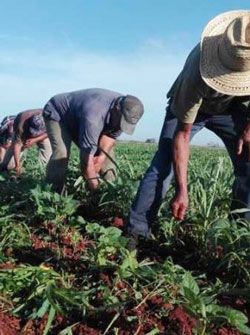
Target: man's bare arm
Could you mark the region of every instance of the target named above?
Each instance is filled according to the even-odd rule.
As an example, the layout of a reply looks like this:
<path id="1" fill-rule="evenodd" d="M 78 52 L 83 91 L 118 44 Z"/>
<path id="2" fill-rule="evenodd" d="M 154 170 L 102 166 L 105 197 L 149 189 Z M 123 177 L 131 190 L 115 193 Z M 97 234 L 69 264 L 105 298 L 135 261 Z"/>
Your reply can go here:
<path id="1" fill-rule="evenodd" d="M 24 147 L 27 148 L 28 148 L 39 142 L 43 141 L 44 140 L 48 137 L 47 134 L 48 133 L 45 133 L 36 137 L 27 139 L 25 142 Z"/>
<path id="2" fill-rule="evenodd" d="M 89 154 L 83 151 L 80 152 L 81 160 L 81 166 L 83 175 L 87 181 L 89 188 L 94 190 L 95 189 L 99 186 L 99 176 L 98 174 L 106 158 L 107 157 L 105 153 L 109 153 L 114 145 L 115 141 L 115 140 L 103 134 L 100 138 L 98 146 L 100 150 L 100 154 L 97 156 L 92 155 L 94 154 Z"/>
<path id="3" fill-rule="evenodd" d="M 115 139 L 112 138 L 107 136 L 108 135 L 101 135 L 98 146 L 100 150 L 100 151 L 99 155 L 94 157 L 94 161 L 96 173 L 97 172 L 98 174 L 103 164 L 107 158 L 107 155 L 105 154 L 109 154 L 111 151 L 115 143 Z"/>
<path id="4" fill-rule="evenodd" d="M 188 163 L 189 157 L 189 147 L 190 135 L 192 127 L 192 124 L 188 123 L 180 123 L 177 130 L 173 140 L 173 161 L 174 169 L 176 184 L 176 191 L 175 196 L 172 202 L 172 213 L 174 217 L 178 220 L 183 220 L 188 206 L 187 176 Z"/>
<path id="5" fill-rule="evenodd" d="M 93 154 L 89 154 L 81 150 L 80 155 L 81 167 L 82 173 L 87 182 L 89 189 L 93 190 L 99 187 L 99 175 L 96 173 L 94 161 L 94 156 Z"/>
<path id="6" fill-rule="evenodd" d="M 19 175 L 21 174 L 21 170 L 20 157 L 23 146 L 22 142 L 15 142 L 13 145 L 13 151 L 14 155 L 15 167 L 17 174 Z"/>

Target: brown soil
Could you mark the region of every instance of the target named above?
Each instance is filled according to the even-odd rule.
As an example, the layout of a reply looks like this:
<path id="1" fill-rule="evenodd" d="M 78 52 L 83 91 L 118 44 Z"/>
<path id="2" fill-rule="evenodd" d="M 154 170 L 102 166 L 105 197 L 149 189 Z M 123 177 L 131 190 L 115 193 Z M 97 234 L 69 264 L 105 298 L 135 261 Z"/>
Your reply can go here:
<path id="1" fill-rule="evenodd" d="M 0 335 L 17 335 L 21 329 L 20 323 L 20 319 L 9 315 L 3 312 L 0 312 Z"/>

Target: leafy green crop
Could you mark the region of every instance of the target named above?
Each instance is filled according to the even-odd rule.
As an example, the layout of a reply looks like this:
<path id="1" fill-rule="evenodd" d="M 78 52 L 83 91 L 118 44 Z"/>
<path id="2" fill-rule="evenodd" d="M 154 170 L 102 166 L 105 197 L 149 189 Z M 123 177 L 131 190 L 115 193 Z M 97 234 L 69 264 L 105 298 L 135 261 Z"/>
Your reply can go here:
<path id="1" fill-rule="evenodd" d="M 86 189 L 84 179 L 80 176 L 78 153 L 74 146 L 67 176 L 67 193 L 63 196 L 54 193 L 49 186 L 43 185 L 44 171 L 34 163 L 35 151 L 30 150 L 26 159 L 24 175 L 19 178 L 2 174 L 0 180 L 1 204 L 0 211 L 0 291 L 1 309 L 20 317 L 24 326 L 29 321 L 40 322 L 41 330 L 39 335 L 58 334 L 64 335 L 81 333 L 78 327 L 86 331 L 96 331 L 105 335 L 118 334 L 126 331 L 132 334 L 158 334 L 165 333 L 207 335 L 218 333 L 222 327 L 236 329 L 242 334 L 250 334 L 248 315 L 249 311 L 250 256 L 250 224 L 241 219 L 233 220 L 229 219 L 232 176 L 232 167 L 224 149 L 212 150 L 192 148 L 189 170 L 189 190 L 190 206 L 188 215 L 183 222 L 176 222 L 171 216 L 169 204 L 174 190 L 171 186 L 161 207 L 149 240 L 140 242 L 139 252 L 127 250 L 126 224 L 128 213 L 139 183 L 156 149 L 155 145 L 118 143 L 116 154 L 118 177 L 113 183 L 102 180 L 100 190 L 93 194 Z M 182 314 L 176 316 L 175 310 Z"/>

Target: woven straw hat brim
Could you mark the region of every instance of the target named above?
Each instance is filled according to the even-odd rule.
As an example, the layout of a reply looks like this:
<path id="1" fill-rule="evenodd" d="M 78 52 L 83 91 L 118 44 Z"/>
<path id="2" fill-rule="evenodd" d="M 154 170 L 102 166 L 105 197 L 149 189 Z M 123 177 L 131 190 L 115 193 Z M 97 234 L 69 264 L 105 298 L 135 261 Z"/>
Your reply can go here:
<path id="1" fill-rule="evenodd" d="M 229 24 L 235 19 L 242 16 L 246 13 L 250 15 L 250 11 L 244 10 L 240 10 L 236 11 L 232 11 L 224 13 L 216 17 L 208 23 L 203 32 L 201 40 L 200 72 L 203 80 L 212 88 L 221 93 L 228 95 L 241 96 L 250 95 L 250 71 L 239 72 L 231 70 L 223 65 L 218 54 L 218 47 L 221 39 Z"/>

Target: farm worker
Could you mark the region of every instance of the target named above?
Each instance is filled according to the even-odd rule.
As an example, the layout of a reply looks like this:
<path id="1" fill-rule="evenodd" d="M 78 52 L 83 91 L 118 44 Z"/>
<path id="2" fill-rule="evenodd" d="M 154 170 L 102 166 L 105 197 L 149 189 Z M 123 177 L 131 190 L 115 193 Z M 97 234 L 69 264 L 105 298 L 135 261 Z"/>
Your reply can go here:
<path id="1" fill-rule="evenodd" d="M 223 13 L 208 23 L 204 30 L 200 43 L 192 50 L 187 59 L 183 69 L 174 83 L 167 95 L 168 101 L 167 111 L 160 137 L 158 149 L 140 185 L 135 199 L 131 207 L 128 228 L 131 238 L 131 245 L 137 241 L 139 236 L 149 237 L 150 228 L 156 218 L 162 200 L 166 193 L 173 175 L 175 179 L 175 194 L 171 204 L 172 214 L 175 219 L 183 220 L 188 207 L 187 172 L 189 156 L 189 142 L 194 135 L 204 127 L 212 131 L 222 139 L 230 156 L 234 169 L 235 179 L 232 192 L 232 209 L 246 208 L 250 209 L 250 115 L 247 107 L 250 100 L 250 11 L 241 10 Z M 250 220 L 250 211 L 243 214 L 246 219 Z"/>
<path id="2" fill-rule="evenodd" d="M 16 116 L 10 115 L 12 116 L 5 116 L 0 125 L 0 163 L 2 162 L 6 153 L 7 149 L 11 146 L 13 134 L 14 134 L 13 125 L 15 117 Z"/>
<path id="3" fill-rule="evenodd" d="M 60 193 L 64 190 L 65 174 L 70 154 L 70 148 L 72 140 L 80 148 L 80 161 L 82 173 L 86 180 L 89 189 L 93 190 L 98 187 L 100 174 L 106 174 L 107 179 L 112 180 L 115 175 L 115 167 L 110 159 L 116 138 L 123 132 L 131 135 L 135 128 L 144 111 L 143 105 L 138 98 L 130 95 L 126 95 L 105 89 L 97 88 L 91 88 L 57 95 L 51 98 L 44 108 L 44 117 L 47 131 L 52 147 L 52 155 L 47 167 L 47 182 L 52 184 L 55 191 Z"/>
<path id="4" fill-rule="evenodd" d="M 29 148 L 35 144 L 37 145 L 39 152 L 39 156 L 40 160 L 43 165 L 47 164 L 52 152 L 50 143 L 46 133 L 46 129 L 42 115 L 43 109 L 33 109 L 31 110 L 27 110 L 20 113 L 16 117 L 13 125 L 14 133 L 13 142 L 11 146 L 8 150 L 1 165 L 1 170 L 9 170 L 15 168 L 18 175 L 21 173 L 21 165 L 20 161 L 21 155 L 24 149 Z M 14 156 L 14 167 L 10 164 L 13 158 Z"/>

